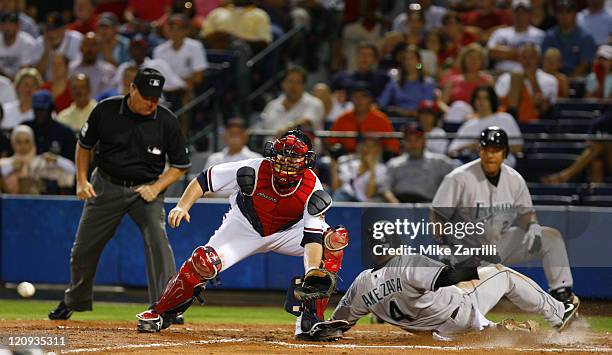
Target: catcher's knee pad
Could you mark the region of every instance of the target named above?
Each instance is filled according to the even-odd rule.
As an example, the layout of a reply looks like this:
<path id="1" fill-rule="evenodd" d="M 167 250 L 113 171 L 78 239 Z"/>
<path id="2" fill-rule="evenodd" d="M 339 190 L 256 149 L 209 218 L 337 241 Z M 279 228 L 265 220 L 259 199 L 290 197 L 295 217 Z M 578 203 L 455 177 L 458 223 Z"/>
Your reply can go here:
<path id="1" fill-rule="evenodd" d="M 215 278 L 222 267 L 220 258 L 211 246 L 200 246 L 194 250 L 191 257 L 183 263 L 178 273 L 170 280 L 158 302 L 154 306 L 154 310 L 160 314 L 169 313 L 182 313 L 192 304 L 197 293 L 194 290 L 204 284 L 207 280 Z"/>
<path id="2" fill-rule="evenodd" d="M 348 231 L 343 225 L 339 225 L 334 228 L 328 228 L 325 232 L 323 238 L 323 267 L 329 271 L 337 273 L 341 267 L 344 252 L 343 250 L 348 246 L 349 240 Z"/>
<path id="3" fill-rule="evenodd" d="M 222 263 L 216 251 L 211 246 L 200 246 L 194 250 L 191 257 L 187 261 L 192 272 L 194 273 L 203 280 L 213 279 L 216 278 L 222 267 Z"/>

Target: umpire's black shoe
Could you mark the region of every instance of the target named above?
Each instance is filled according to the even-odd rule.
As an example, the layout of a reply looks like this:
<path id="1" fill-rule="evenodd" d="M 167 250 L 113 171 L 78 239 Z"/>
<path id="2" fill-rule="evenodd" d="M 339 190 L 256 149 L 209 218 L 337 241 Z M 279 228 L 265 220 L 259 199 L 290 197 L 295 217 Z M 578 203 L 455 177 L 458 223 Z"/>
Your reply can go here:
<path id="1" fill-rule="evenodd" d="M 574 319 L 580 305 L 580 301 L 577 296 L 573 295 L 567 302 L 564 302 L 564 306 L 565 308 L 562 323 L 557 327 L 557 331 L 561 332 L 562 331 L 567 328 L 567 327 Z"/>
<path id="2" fill-rule="evenodd" d="M 53 310 L 48 313 L 48 318 L 52 320 L 68 320 L 71 316 L 74 311 L 66 305 L 64 301 L 61 301 L 57 307 Z"/>

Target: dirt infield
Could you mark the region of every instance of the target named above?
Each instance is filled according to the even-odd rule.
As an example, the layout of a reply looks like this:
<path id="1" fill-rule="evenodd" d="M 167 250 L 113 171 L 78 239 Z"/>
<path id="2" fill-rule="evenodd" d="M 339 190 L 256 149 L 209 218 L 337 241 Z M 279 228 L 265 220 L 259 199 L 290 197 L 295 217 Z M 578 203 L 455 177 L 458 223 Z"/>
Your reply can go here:
<path id="1" fill-rule="evenodd" d="M 54 322 L 48 321 L 1 321 L 0 334 L 26 334 L 67 336 L 68 346 L 51 350 L 61 353 L 116 353 L 147 354 L 154 351 L 173 354 L 183 353 L 234 354 L 241 352 L 252 354 L 320 353 L 345 354 L 352 352 L 370 354 L 407 352 L 414 353 L 439 353 L 460 352 L 470 354 L 481 354 L 487 351 L 493 351 L 498 354 L 541 352 L 566 353 L 612 353 L 612 334 L 608 332 L 592 332 L 578 319 L 569 331 L 559 334 L 549 330 L 543 330 L 532 334 L 491 330 L 474 334 L 467 334 L 450 342 L 434 341 L 429 334 L 411 334 L 389 325 L 360 325 L 346 333 L 346 338 L 334 343 L 312 343 L 295 341 L 292 336 L 293 326 L 280 325 L 206 324 L 202 323 L 174 326 L 157 334 L 140 334 L 135 331 L 135 323 L 125 322 L 79 321 Z"/>

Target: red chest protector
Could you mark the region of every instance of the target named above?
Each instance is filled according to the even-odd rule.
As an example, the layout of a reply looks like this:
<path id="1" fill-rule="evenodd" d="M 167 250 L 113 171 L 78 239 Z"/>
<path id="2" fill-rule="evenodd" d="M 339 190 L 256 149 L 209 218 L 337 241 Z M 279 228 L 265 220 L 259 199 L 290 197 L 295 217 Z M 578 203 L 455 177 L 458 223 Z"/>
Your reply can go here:
<path id="1" fill-rule="evenodd" d="M 290 195 L 281 195 L 275 191 L 272 185 L 272 168 L 269 161 L 263 160 L 257 173 L 257 179 L 255 188 L 251 196 L 245 195 L 239 193 L 237 197 L 237 204 L 243 214 L 249 221 L 256 231 L 264 237 L 289 228 L 302 219 L 307 201 L 313 191 L 316 181 L 316 177 L 312 171 L 307 169 L 298 187 Z"/>

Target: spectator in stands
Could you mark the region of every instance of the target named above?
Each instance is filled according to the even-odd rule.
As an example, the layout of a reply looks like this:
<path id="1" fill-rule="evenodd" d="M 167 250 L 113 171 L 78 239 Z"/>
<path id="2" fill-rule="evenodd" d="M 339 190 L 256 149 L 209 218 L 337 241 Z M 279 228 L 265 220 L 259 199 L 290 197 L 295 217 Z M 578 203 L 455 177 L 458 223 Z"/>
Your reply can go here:
<path id="1" fill-rule="evenodd" d="M 264 48 L 272 41 L 272 31 L 270 19 L 266 12 L 256 7 L 253 0 L 234 0 L 228 2 L 233 4 L 217 8 L 210 12 L 203 24 L 202 29 L 200 34 L 209 48 L 220 49 L 226 49 L 232 38 L 235 38 L 247 42 L 251 47 L 256 52 Z"/>
<path id="2" fill-rule="evenodd" d="M 576 19 L 578 26 L 582 27 L 587 32 L 592 36 L 597 46 L 609 43 L 612 32 L 612 14 L 609 10 L 605 8 L 605 0 L 587 0 L 588 7 L 579 12 Z"/>
<path id="3" fill-rule="evenodd" d="M 34 117 L 34 113 L 32 109 L 32 96 L 36 90 L 38 90 L 42 84 L 42 78 L 38 71 L 34 68 L 24 68 L 17 72 L 15 79 L 15 84 L 17 95 L 17 100 L 7 103 L 3 105 L 4 117 L 0 125 L 0 128 L 5 129 L 10 129 L 23 122 L 31 119 Z"/>
<path id="4" fill-rule="evenodd" d="M 304 118 L 312 121 L 315 129 L 319 130 L 323 128 L 324 124 L 324 110 L 323 103 L 317 98 L 305 91 L 305 86 L 307 78 L 307 73 L 303 68 L 296 66 L 288 69 L 284 79 L 281 84 L 283 94 L 268 103 L 261 114 L 261 120 L 260 124 L 261 128 L 275 130 L 286 125 L 291 121 Z"/>
<path id="5" fill-rule="evenodd" d="M 387 202 L 395 203 L 404 202 L 431 202 L 444 176 L 454 169 L 452 161 L 444 155 L 431 152 L 426 149 L 427 141 L 424 130 L 419 124 L 409 124 L 404 131 L 404 154 L 388 161 L 386 165 L 387 169 L 387 184 L 388 190 L 384 192 L 384 197 Z"/>
<path id="6" fill-rule="evenodd" d="M 353 84 L 351 96 L 354 106 L 354 110 L 343 113 L 335 122 L 329 130 L 339 132 L 353 131 L 363 134 L 370 132 L 394 132 L 394 128 L 386 115 L 374 107 L 372 93 L 368 85 L 362 82 Z M 355 138 L 329 138 L 328 145 L 340 144 L 345 153 L 355 153 L 357 142 Z M 395 139 L 382 139 L 381 143 L 384 150 L 391 153 L 396 154 L 399 152 L 399 142 Z"/>
<path id="7" fill-rule="evenodd" d="M 446 81 L 442 97 L 442 101 L 448 104 L 457 101 L 470 102 L 473 91 L 479 86 L 490 85 L 493 83 L 492 77 L 483 70 L 486 68 L 486 54 L 482 46 L 476 43 L 463 47 L 457 60 L 456 73 L 450 75 Z"/>
<path id="8" fill-rule="evenodd" d="M 442 27 L 442 20 L 447 11 L 445 7 L 434 5 L 432 0 L 419 0 L 413 2 L 420 5 L 424 13 L 425 25 L 425 30 L 429 31 L 433 29 Z M 402 13 L 395 17 L 393 21 L 392 28 L 395 31 L 404 31 L 408 29 L 407 23 L 409 17 L 407 13 L 411 9 L 408 7 L 406 12 Z"/>
<path id="9" fill-rule="evenodd" d="M 0 37 L 0 73 L 12 79 L 19 69 L 31 62 L 31 57 L 35 42 L 34 38 L 25 32 L 20 30 L 19 25 L 19 18 L 17 13 L 2 13 L 0 18 L 2 33 Z"/>
<path id="10" fill-rule="evenodd" d="M 369 138 L 364 138 L 358 145 L 358 155 L 352 154 L 339 157 L 341 158 L 331 160 L 330 169 L 334 201 L 350 201 L 357 202 L 382 201 L 383 193 L 388 190 L 387 183 L 387 174 L 385 165 L 381 160 L 381 147 L 380 143 L 377 139 Z"/>
<path id="11" fill-rule="evenodd" d="M 10 140 L 8 133 L 8 131 L 4 130 L 5 131 L 0 130 L 0 158 L 2 158 L 10 156 L 13 152 L 11 145 Z M 0 106 L 0 122 L 1 124 L 3 117 L 4 119 L 4 112 L 2 108 L 2 106 Z"/>
<path id="12" fill-rule="evenodd" d="M 34 38 L 37 38 L 40 34 L 36 21 L 23 11 L 23 6 L 24 2 L 17 0 L 0 0 L 0 13 L 17 13 L 19 18 L 19 24 L 20 30 L 24 31 L 30 35 Z"/>
<path id="13" fill-rule="evenodd" d="M 513 26 L 501 28 L 493 32 L 487 44 L 489 51 L 489 57 L 496 62 L 494 69 L 499 73 L 506 72 L 521 72 L 521 67 L 519 60 L 519 47 L 527 43 L 533 43 L 540 47 L 545 35 L 543 31 L 531 25 L 530 26 L 531 4 L 530 0 L 512 0 L 513 20 Z"/>
<path id="14" fill-rule="evenodd" d="M 342 30 L 341 38 L 342 46 L 342 54 L 346 62 L 346 70 L 351 71 L 360 70 L 358 62 L 358 57 L 354 54 L 361 48 L 361 44 L 365 42 L 370 43 L 374 46 L 377 46 L 382 41 L 384 32 L 383 25 L 377 18 L 378 15 L 376 11 L 366 11 L 364 15 L 359 21 L 347 24 L 346 24 Z M 376 53 L 376 57 L 378 57 L 378 53 Z"/>
<path id="15" fill-rule="evenodd" d="M 64 54 L 71 62 L 79 59 L 81 54 L 80 50 L 83 35 L 78 32 L 66 29 L 65 23 L 62 15 L 58 12 L 52 12 L 47 15 L 44 27 L 44 34 L 36 39 L 36 41 L 32 56 L 33 62 L 40 73 L 46 78 L 50 78 L 51 72 L 50 60 L 54 53 L 58 51 Z"/>
<path id="16" fill-rule="evenodd" d="M 34 112 L 34 119 L 23 123 L 28 126 L 33 130 L 37 147 L 37 154 L 42 154 L 48 152 L 63 156 L 69 160 L 74 161 L 76 138 L 71 129 L 53 119 L 52 114 L 54 110 L 53 105 L 53 100 L 51 94 L 48 90 L 39 90 L 32 95 L 32 108 Z"/>
<path id="17" fill-rule="evenodd" d="M 71 91 L 74 99 L 74 102 L 67 108 L 59 112 L 57 119 L 58 122 L 62 123 L 70 128 L 75 132 L 80 130 L 97 104 L 96 100 L 91 98 L 91 91 L 89 79 L 85 74 L 79 73 L 72 77 L 70 80 Z"/>
<path id="18" fill-rule="evenodd" d="M 443 69 L 443 60 L 446 50 L 446 39 L 443 35 L 442 31 L 438 29 L 432 29 L 427 34 L 424 43 L 420 46 L 423 48 L 421 51 L 425 71 L 432 77 L 439 77 Z M 424 55 L 425 51 L 430 53 L 433 55 Z M 431 63 L 427 62 L 432 59 L 435 61 Z"/>
<path id="19" fill-rule="evenodd" d="M 557 98 L 567 98 L 569 95 L 569 81 L 566 75 L 560 72 L 561 64 L 562 59 L 560 51 L 556 48 L 548 48 L 544 54 L 542 64 L 542 70 L 547 73 L 554 76 L 558 80 Z"/>
<path id="20" fill-rule="evenodd" d="M 486 42 L 494 31 L 502 27 L 509 26 L 512 24 L 511 16 L 507 9 L 498 8 L 495 0 L 483 0 L 479 1 L 476 9 L 468 12 L 463 15 L 463 24 L 466 26 L 475 27 L 481 30 L 481 41 Z"/>
<path id="21" fill-rule="evenodd" d="M 124 17 L 128 23 L 133 23 L 144 22 L 153 23 L 153 25 L 157 25 L 157 21 L 166 13 L 170 10 L 172 0 L 128 0 L 127 6 L 124 13 Z"/>
<path id="22" fill-rule="evenodd" d="M 544 39 L 542 43 L 542 51 L 546 51 L 549 47 L 559 48 L 562 58 L 562 64 L 561 71 L 572 79 L 586 75 L 590 64 L 593 60 L 596 49 L 594 38 L 581 27 L 576 25 L 576 4 L 571 0 L 560 0 L 557 4 L 557 17 L 558 25 L 547 31 Z"/>
<path id="23" fill-rule="evenodd" d="M 492 86 L 482 86 L 475 90 L 472 97 L 471 104 L 477 116 L 477 119 L 468 120 L 460 126 L 457 133 L 458 137 L 452 140 L 448 149 L 450 156 L 476 157 L 478 145 L 478 137 L 481 131 L 490 126 L 497 126 L 505 130 L 509 137 L 510 153 L 514 153 L 518 152 L 522 150 L 523 140 L 520 138 L 521 134 L 520 128 L 513 117 L 507 113 L 503 112 L 497 112 L 499 105 L 498 98 Z M 506 163 L 511 166 L 515 166 L 516 160 L 513 154 L 510 154 L 506 160 Z M 471 138 L 461 138 L 469 136 Z"/>
<path id="24" fill-rule="evenodd" d="M 206 162 L 205 170 L 214 165 L 230 162 L 234 162 L 247 159 L 262 158 L 261 154 L 254 152 L 248 148 L 249 135 L 245 121 L 241 118 L 236 117 L 228 120 L 225 126 L 222 136 L 224 147 L 221 151 L 211 154 Z"/>
<path id="25" fill-rule="evenodd" d="M 531 0 L 531 24 L 536 27 L 544 31 L 546 31 L 556 25 L 556 20 L 554 16 L 554 11 L 552 8 L 552 2 L 545 0 Z"/>
<path id="26" fill-rule="evenodd" d="M 423 68 L 418 47 L 413 46 L 409 46 L 403 54 L 402 59 L 402 65 L 399 71 L 399 77 L 397 81 L 393 80 L 389 81 L 383 92 L 378 98 L 378 104 L 385 110 L 404 116 L 416 116 L 416 111 L 421 100 L 435 100 L 435 83 L 430 77 L 426 77 L 423 73 Z"/>
<path id="27" fill-rule="evenodd" d="M 587 178 L 590 183 L 602 183 L 606 181 L 606 177 L 612 176 L 612 142 L 608 141 L 589 141 L 586 148 L 572 165 L 564 169 L 559 172 L 548 176 L 542 177 L 542 182 L 550 184 L 558 184 L 578 179 L 585 170 L 587 171 Z M 612 111 L 608 110 L 603 116 L 599 118 L 591 125 L 590 134 L 595 135 L 612 134 Z"/>
<path id="28" fill-rule="evenodd" d="M 517 121 L 523 123 L 532 122 L 547 116 L 552 105 L 557 100 L 558 82 L 554 75 L 549 74 L 538 68 L 540 60 L 540 55 L 539 48 L 534 44 L 528 43 L 519 48 L 519 55 L 518 59 L 522 68 L 522 72 L 505 73 L 500 76 L 495 85 L 495 90 L 497 95 L 501 100 L 505 111 L 516 117 Z"/>
<path id="29" fill-rule="evenodd" d="M 469 44 L 477 41 L 479 36 L 470 30 L 465 29 L 457 13 L 453 11 L 449 11 L 444 15 L 443 20 L 442 33 L 446 39 L 445 48 L 439 61 L 445 65 L 451 66 L 454 61 L 461 48 Z"/>
<path id="30" fill-rule="evenodd" d="M 169 64 L 175 71 L 186 83 L 186 89 L 191 95 L 194 88 L 202 83 L 204 76 L 204 71 L 208 66 L 205 49 L 200 41 L 188 38 L 190 27 L 188 20 L 183 14 L 175 14 L 170 16 L 168 20 L 169 28 L 168 32 L 169 36 L 168 40 L 155 48 L 153 51 L 153 58 L 162 60 Z"/>
<path id="31" fill-rule="evenodd" d="M 10 102 L 17 100 L 17 97 L 13 83 L 10 79 L 0 74 L 0 106 Z"/>
<path id="32" fill-rule="evenodd" d="M 74 185 L 74 181 L 76 169 L 73 162 L 63 157 L 47 152 L 38 156 L 33 132 L 30 127 L 23 125 L 17 125 L 11 134 L 11 143 L 14 154 L 7 158 L 0 159 L 1 189 L 3 193 L 20 194 L 38 194 L 58 191 L 47 191 L 46 183 L 53 184 L 64 190 L 68 190 Z"/>
<path id="33" fill-rule="evenodd" d="M 596 58 L 593 64 L 593 71 L 587 76 L 586 87 L 587 96 L 590 97 L 608 99 L 612 98 L 612 46 L 607 44 L 599 47 L 596 54 Z"/>
<path id="34" fill-rule="evenodd" d="M 323 104 L 325 123 L 332 123 L 336 121 L 338 117 L 344 113 L 344 112 L 352 110 L 354 106 L 352 102 L 346 100 L 346 96 L 339 98 L 338 91 L 332 93 L 326 83 L 317 83 L 313 88 L 312 95 L 320 99 Z"/>
<path id="35" fill-rule="evenodd" d="M 129 52 L 131 57 L 130 61 L 122 63 L 117 69 L 113 81 L 114 85 L 120 86 L 124 77 L 123 73 L 126 68 L 131 66 L 135 66 L 138 68 L 152 68 L 161 72 L 165 79 L 164 88 L 164 93 L 176 93 L 185 88 L 186 84 L 169 64 L 162 60 L 158 59 L 152 59 L 148 57 L 149 47 L 144 37 L 140 35 L 135 35 L 130 42 Z"/>
<path id="36" fill-rule="evenodd" d="M 75 21 L 67 25 L 67 28 L 70 30 L 77 31 L 84 35 L 89 32 L 95 31 L 96 21 L 97 23 L 97 17 L 95 14 L 96 9 L 93 0 L 75 0 L 74 5 L 73 12 L 74 10 Z"/>
<path id="37" fill-rule="evenodd" d="M 115 69 L 113 65 L 99 58 L 101 46 L 99 40 L 94 32 L 88 32 L 84 37 L 81 44 L 81 59 L 70 63 L 70 75 L 73 76 L 77 74 L 84 74 L 88 77 L 93 95 L 96 96 L 109 89 L 113 86 L 113 78 L 115 74 Z"/>
<path id="38" fill-rule="evenodd" d="M 389 32 L 385 37 L 382 46 L 382 52 L 385 57 L 392 52 L 395 48 L 401 45 L 408 45 L 419 46 L 423 41 L 426 35 L 425 28 L 425 19 L 423 10 L 419 4 L 410 4 L 406 12 L 407 19 L 406 24 L 407 30 Z"/>
<path id="39" fill-rule="evenodd" d="M 56 52 L 51 59 L 51 78 L 40 87 L 51 92 L 54 99 L 54 107 L 58 112 L 63 110 L 69 106 L 73 101 L 69 80 L 69 60 L 62 52 Z"/>
<path id="40" fill-rule="evenodd" d="M 442 112 L 438 104 L 434 101 L 424 100 L 419 105 L 419 109 L 417 115 L 417 120 L 420 126 L 427 135 L 429 139 L 426 140 L 426 149 L 431 152 L 445 155 L 447 151 L 448 143 L 444 129 L 439 126 L 440 119 Z"/>
<path id="41" fill-rule="evenodd" d="M 379 58 L 379 50 L 375 44 L 366 42 L 361 42 L 357 48 L 356 52 L 356 70 L 352 71 L 343 71 L 336 74 L 331 80 L 332 86 L 338 86 L 349 87 L 356 82 L 366 82 L 369 86 L 376 97 L 381 94 L 390 79 L 385 72 L 377 69 Z"/>
<path id="42" fill-rule="evenodd" d="M 95 98 L 97 102 L 99 102 L 105 99 L 113 96 L 122 95 L 127 95 L 129 92 L 129 88 L 135 77 L 138 70 L 137 66 L 132 64 L 125 67 L 120 83 L 111 89 L 104 92 Z"/>
<path id="43" fill-rule="evenodd" d="M 110 12 L 103 12 L 98 18 L 95 31 L 101 45 L 100 58 L 101 59 L 115 66 L 128 61 L 130 59 L 129 50 L 129 41 L 126 37 L 119 35 L 117 29 L 119 22 L 116 15 Z"/>

